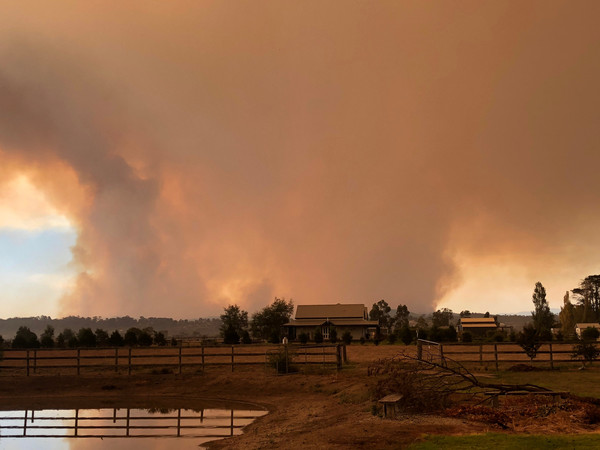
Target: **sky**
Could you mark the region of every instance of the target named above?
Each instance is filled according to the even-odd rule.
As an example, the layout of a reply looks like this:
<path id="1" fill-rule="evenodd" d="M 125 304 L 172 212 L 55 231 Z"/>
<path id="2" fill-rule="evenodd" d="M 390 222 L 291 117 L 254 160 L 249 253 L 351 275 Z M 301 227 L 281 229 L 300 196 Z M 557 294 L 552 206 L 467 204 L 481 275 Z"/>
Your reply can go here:
<path id="1" fill-rule="evenodd" d="M 500 313 L 530 311 L 534 282 L 543 282 L 552 308 L 560 307 L 564 293 L 588 275 L 600 272 L 598 257 L 599 129 L 600 30 L 596 23 L 600 7 L 597 1 L 276 1 L 20 1 L 0 1 L 0 317 L 48 315 L 205 317 L 218 315 L 230 303 L 254 312 L 280 296 L 299 304 L 388 301 L 393 307 L 406 303 L 412 312 L 429 312 L 437 308 Z"/>

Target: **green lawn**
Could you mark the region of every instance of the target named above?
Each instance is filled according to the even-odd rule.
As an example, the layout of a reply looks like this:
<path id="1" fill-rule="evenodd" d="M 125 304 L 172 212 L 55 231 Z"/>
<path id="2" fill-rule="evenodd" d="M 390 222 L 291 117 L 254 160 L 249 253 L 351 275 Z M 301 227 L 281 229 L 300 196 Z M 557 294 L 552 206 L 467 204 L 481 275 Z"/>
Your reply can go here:
<path id="1" fill-rule="evenodd" d="M 493 448 L 494 450 L 511 449 L 585 449 L 600 448 L 600 434 L 566 435 L 558 435 L 554 436 L 544 435 L 523 435 L 492 433 L 479 435 L 459 436 L 429 436 L 422 442 L 414 444 L 409 447 L 412 450 L 435 450 L 439 449 L 478 450 L 484 448 Z"/>

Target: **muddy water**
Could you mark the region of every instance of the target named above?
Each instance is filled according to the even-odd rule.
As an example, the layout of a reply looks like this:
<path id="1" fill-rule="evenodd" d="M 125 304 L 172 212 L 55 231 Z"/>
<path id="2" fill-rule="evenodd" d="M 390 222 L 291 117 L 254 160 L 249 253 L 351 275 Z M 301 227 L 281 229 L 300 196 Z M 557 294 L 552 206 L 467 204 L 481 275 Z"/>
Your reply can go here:
<path id="1" fill-rule="evenodd" d="M 38 410 L 0 411 L 0 449 L 59 449 L 63 450 L 94 449 L 108 449 L 115 450 L 136 448 L 151 449 L 196 449 L 204 443 L 242 433 L 243 428 L 251 423 L 258 417 L 265 415 L 268 411 L 260 410 L 236 409 L 230 407 L 221 409 L 217 408 L 192 410 L 193 409 L 134 409 L 122 408 L 118 409 Z"/>

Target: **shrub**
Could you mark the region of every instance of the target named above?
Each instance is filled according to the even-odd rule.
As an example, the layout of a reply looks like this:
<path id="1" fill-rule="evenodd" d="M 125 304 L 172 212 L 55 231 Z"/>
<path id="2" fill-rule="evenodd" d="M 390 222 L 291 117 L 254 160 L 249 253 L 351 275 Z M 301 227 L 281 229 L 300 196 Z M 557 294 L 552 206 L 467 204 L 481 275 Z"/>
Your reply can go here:
<path id="1" fill-rule="evenodd" d="M 493 341 L 498 342 L 503 342 L 505 337 L 503 333 L 499 332 L 496 332 L 493 336 Z"/>
<path id="2" fill-rule="evenodd" d="M 323 342 L 323 335 L 320 328 L 316 328 L 314 334 L 314 342 L 318 344 L 324 343 Z"/>
<path id="3" fill-rule="evenodd" d="M 342 342 L 347 345 L 350 345 L 353 339 L 351 332 L 348 330 L 347 330 L 342 334 L 341 338 Z"/>
<path id="4" fill-rule="evenodd" d="M 582 339 L 588 341 L 594 341 L 598 339 L 599 336 L 600 338 L 600 333 L 598 329 L 593 327 L 588 327 L 582 331 L 581 334 Z"/>
<path id="5" fill-rule="evenodd" d="M 287 356 L 285 348 L 281 348 L 276 352 L 270 353 L 268 357 L 268 362 L 270 366 L 274 368 L 280 373 L 286 373 L 298 371 L 292 364 L 294 354 L 288 346 L 287 351 Z"/>
<path id="6" fill-rule="evenodd" d="M 600 350 L 596 345 L 596 344 L 590 341 L 581 341 L 575 345 L 573 349 L 574 350 L 572 356 L 576 358 L 582 358 L 586 362 L 592 363 L 600 354 Z"/>
<path id="7" fill-rule="evenodd" d="M 530 358 L 532 360 L 534 359 L 541 345 L 540 339 L 538 334 L 533 325 L 529 324 L 524 326 L 523 330 L 518 334 L 517 338 L 517 342 Z"/>
<path id="8" fill-rule="evenodd" d="M 413 338 L 413 334 L 409 327 L 405 325 L 401 328 L 400 333 L 400 338 L 402 342 L 406 345 L 408 345 L 412 342 Z"/>
<path id="9" fill-rule="evenodd" d="M 330 333 L 330 335 L 329 339 L 331 343 L 336 343 L 338 339 L 337 335 L 337 331 L 335 328 L 331 328 Z"/>
<path id="10" fill-rule="evenodd" d="M 395 333 L 392 333 L 388 335 L 387 339 L 389 344 L 394 344 L 396 341 L 397 337 Z"/>
<path id="11" fill-rule="evenodd" d="M 308 340 L 309 340 L 309 336 L 307 333 L 303 332 L 298 335 L 298 340 L 299 338 L 300 343 L 304 345 L 307 344 Z"/>
<path id="12" fill-rule="evenodd" d="M 361 336 L 360 340 L 359 340 L 361 345 L 364 345 L 366 341 L 366 340 L 364 336 Z"/>
<path id="13" fill-rule="evenodd" d="M 467 331 L 462 333 L 462 342 L 468 343 L 472 342 L 473 338 L 471 333 Z"/>

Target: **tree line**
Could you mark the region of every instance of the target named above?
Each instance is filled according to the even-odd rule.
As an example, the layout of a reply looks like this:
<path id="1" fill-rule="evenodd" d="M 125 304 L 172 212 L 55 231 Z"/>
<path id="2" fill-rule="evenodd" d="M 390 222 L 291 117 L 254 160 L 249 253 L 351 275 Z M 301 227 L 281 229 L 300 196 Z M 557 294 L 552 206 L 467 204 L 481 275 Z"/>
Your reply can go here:
<path id="1" fill-rule="evenodd" d="M 111 333 L 99 328 L 94 331 L 90 328 L 81 328 L 76 332 L 69 328 L 65 329 L 55 337 L 55 328 L 48 324 L 45 329 L 39 336 L 26 326 L 20 326 L 11 342 L 11 347 L 16 349 L 43 348 L 111 347 L 130 346 L 149 346 L 153 345 L 164 346 L 168 344 L 177 345 L 177 340 L 167 341 L 165 334 L 150 327 L 142 329 L 135 327 L 130 328 L 122 335 L 117 329 Z M 0 335 L 0 345 L 4 341 Z"/>

